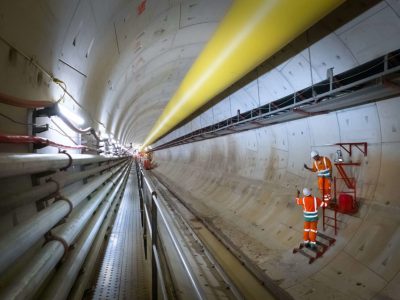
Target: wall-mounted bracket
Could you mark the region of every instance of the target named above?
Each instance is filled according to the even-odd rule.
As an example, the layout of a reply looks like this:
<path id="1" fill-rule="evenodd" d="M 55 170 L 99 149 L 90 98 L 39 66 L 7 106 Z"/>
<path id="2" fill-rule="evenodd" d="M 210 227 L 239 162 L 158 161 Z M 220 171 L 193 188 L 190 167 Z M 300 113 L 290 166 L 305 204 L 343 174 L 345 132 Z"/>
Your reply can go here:
<path id="1" fill-rule="evenodd" d="M 341 148 L 347 152 L 350 156 L 352 155 L 353 147 L 357 148 L 358 150 L 362 152 L 364 156 L 367 156 L 367 143 L 365 142 L 360 142 L 356 143 L 337 143 L 335 144 L 341 147 Z"/>

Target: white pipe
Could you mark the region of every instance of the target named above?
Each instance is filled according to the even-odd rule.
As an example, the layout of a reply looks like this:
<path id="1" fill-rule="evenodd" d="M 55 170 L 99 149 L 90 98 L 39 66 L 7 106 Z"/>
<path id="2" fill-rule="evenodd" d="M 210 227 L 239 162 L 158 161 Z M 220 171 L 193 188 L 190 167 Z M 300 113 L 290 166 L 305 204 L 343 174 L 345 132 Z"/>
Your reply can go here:
<path id="1" fill-rule="evenodd" d="M 70 290 L 74 283 L 76 278 L 98 232 L 113 201 L 115 201 L 117 195 L 120 190 L 129 171 L 128 167 L 121 175 L 116 186 L 109 196 L 104 200 L 101 206 L 92 219 L 86 227 L 87 229 L 80 235 L 79 242 L 75 244 L 74 248 L 71 252 L 67 259 L 57 271 L 52 280 L 48 283 L 47 288 L 40 298 L 43 299 L 66 299 Z"/>
<path id="2" fill-rule="evenodd" d="M 69 166 L 70 163 L 70 159 L 67 154 L 5 154 L 0 154 L 0 178 L 9 177 L 19 175 L 37 173 L 47 171 L 55 171 Z M 80 165 L 101 162 L 109 160 L 120 159 L 116 157 L 112 158 L 98 155 L 80 154 L 69 154 L 72 159 L 72 165 Z"/>
<path id="3" fill-rule="evenodd" d="M 70 209 L 70 205 L 67 201 L 59 200 L 54 203 L 50 206 L 44 209 L 31 218 L 13 228 L 4 236 L 0 240 L 0 274 L 4 272 L 8 267 L 34 244 L 47 232 L 69 213 Z M 103 183 L 118 171 L 117 168 L 113 168 L 103 175 L 95 179 L 78 190 L 74 187 L 72 187 L 61 190 L 61 195 L 69 200 L 73 208 L 80 204 L 82 201 Z"/>
<path id="4" fill-rule="evenodd" d="M 43 247 L 39 253 L 31 261 L 6 288 L 0 295 L 0 299 L 25 299 L 34 296 L 55 266 L 60 260 L 64 254 L 64 246 L 59 240 L 51 240 Z M 90 201 L 86 202 L 81 209 L 73 214 L 68 222 L 57 227 L 53 231 L 54 235 L 63 239 L 69 247 L 81 231 L 92 216 L 95 210 L 107 195 L 115 183 L 110 181 L 93 195 Z"/>

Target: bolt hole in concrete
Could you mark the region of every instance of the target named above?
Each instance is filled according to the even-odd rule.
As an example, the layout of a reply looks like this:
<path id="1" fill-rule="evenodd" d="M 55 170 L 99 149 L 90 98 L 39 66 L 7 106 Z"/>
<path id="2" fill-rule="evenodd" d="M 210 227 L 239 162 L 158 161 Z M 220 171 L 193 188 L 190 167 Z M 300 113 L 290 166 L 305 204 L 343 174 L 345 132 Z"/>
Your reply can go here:
<path id="1" fill-rule="evenodd" d="M 366 286 L 359 282 L 356 283 L 357 286 L 361 286 L 365 287 Z"/>

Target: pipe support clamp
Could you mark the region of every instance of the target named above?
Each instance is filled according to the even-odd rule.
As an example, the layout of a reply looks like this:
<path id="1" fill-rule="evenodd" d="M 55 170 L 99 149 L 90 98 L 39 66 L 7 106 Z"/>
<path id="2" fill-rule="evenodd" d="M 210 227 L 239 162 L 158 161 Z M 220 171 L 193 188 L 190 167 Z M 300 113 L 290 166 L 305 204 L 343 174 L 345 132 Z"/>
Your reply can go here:
<path id="1" fill-rule="evenodd" d="M 68 164 L 66 164 L 68 165 L 62 168 L 60 168 L 60 171 L 65 171 L 72 166 L 73 161 L 72 157 L 68 152 L 67 154 L 66 150 L 62 150 L 64 151 L 60 151 L 60 154 L 64 154 L 68 156 L 69 160 Z"/>
<path id="2" fill-rule="evenodd" d="M 64 218 L 70 217 L 69 216 L 73 209 L 73 203 L 67 198 L 61 195 L 57 195 L 55 198 L 55 201 L 52 203 L 54 203 L 58 201 L 65 201 L 67 202 L 69 206 L 69 210 L 65 217 Z"/>

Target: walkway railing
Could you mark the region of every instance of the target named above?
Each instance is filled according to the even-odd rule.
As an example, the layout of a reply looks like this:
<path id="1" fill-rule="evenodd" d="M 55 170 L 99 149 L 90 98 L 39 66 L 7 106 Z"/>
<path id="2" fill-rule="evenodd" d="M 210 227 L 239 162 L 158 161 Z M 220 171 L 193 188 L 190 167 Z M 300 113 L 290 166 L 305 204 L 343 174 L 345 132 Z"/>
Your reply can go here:
<path id="1" fill-rule="evenodd" d="M 159 246 L 159 227 L 162 226 L 165 228 L 188 278 L 198 299 L 205 299 L 204 293 L 188 262 L 188 260 L 183 251 L 171 227 L 167 222 L 165 210 L 161 204 L 156 191 L 154 190 L 145 176 L 144 171 L 138 162 L 136 160 L 136 168 L 138 180 L 142 226 L 144 231 L 144 240 L 145 256 L 147 260 L 147 231 L 149 231 L 152 245 L 152 299 L 158 299 L 158 288 L 161 287 L 161 293 L 164 299 L 168 299 L 162 268 L 160 262 L 160 258 L 159 253 L 161 248 Z"/>

